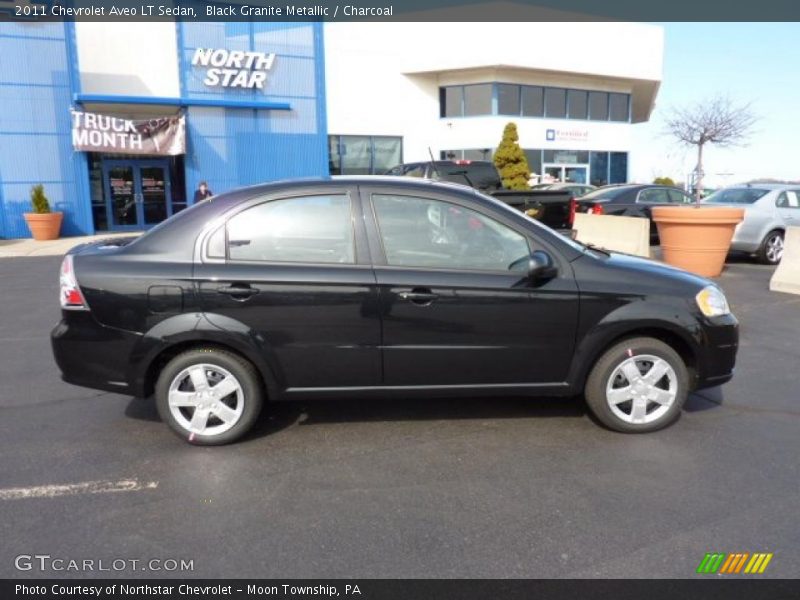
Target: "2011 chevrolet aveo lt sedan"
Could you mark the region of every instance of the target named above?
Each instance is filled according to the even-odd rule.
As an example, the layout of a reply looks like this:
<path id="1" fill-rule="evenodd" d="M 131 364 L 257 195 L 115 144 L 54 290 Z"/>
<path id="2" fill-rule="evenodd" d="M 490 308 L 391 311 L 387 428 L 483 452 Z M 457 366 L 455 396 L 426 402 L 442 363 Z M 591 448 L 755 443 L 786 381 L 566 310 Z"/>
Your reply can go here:
<path id="1" fill-rule="evenodd" d="M 109 241 L 75 247 L 64 259 L 60 274 L 62 319 L 52 332 L 53 351 L 65 382 L 154 399 L 161 417 L 178 434 L 194 444 L 223 444 L 239 438 L 253 426 L 265 402 L 305 398 L 445 396 L 583 396 L 599 421 L 618 432 L 649 432 L 674 423 L 690 390 L 720 384 L 732 378 L 739 330 L 721 289 L 708 280 L 651 261 L 585 247 L 562 236 L 496 200 L 463 186 L 394 178 L 364 177 L 279 182 L 229 192 L 179 213 L 133 241 Z"/>

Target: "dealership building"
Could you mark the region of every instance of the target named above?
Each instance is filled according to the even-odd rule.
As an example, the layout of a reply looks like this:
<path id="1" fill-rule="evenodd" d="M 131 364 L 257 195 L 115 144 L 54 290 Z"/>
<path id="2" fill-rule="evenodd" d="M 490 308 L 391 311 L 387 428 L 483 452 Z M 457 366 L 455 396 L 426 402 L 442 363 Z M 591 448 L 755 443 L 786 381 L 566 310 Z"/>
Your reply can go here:
<path id="1" fill-rule="evenodd" d="M 632 127 L 649 119 L 661 81 L 663 34 L 658 26 L 629 23 L 300 23 L 258 22 L 63 23 L 22 20 L 0 23 L 0 238 L 29 237 L 23 214 L 30 210 L 30 187 L 41 182 L 54 210 L 64 211 L 63 235 L 145 229 L 191 204 L 199 181 L 206 181 L 214 193 L 264 181 L 324 175 L 381 173 L 398 163 L 440 158 L 489 160 L 507 122 L 515 122 L 532 171 L 547 178 L 601 184 L 627 182 L 631 161 Z"/>

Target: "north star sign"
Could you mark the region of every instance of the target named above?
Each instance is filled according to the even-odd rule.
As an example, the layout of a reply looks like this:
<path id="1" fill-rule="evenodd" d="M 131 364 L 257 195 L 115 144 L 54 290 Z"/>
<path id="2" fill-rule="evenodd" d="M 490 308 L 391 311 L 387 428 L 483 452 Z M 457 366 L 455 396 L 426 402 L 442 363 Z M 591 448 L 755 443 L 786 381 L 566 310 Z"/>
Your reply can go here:
<path id="1" fill-rule="evenodd" d="M 267 77 L 267 72 L 272 68 L 276 54 L 250 51 L 230 51 L 223 49 L 212 49 L 196 48 L 192 60 L 192 65 L 198 67 L 206 67 L 207 71 L 203 83 L 207 86 L 252 89 L 264 89 Z"/>

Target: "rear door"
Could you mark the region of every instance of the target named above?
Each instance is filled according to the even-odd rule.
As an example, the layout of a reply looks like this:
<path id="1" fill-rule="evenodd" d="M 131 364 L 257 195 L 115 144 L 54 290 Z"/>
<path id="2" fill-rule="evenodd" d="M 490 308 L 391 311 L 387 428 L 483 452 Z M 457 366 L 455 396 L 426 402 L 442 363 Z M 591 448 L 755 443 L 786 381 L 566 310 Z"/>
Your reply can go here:
<path id="1" fill-rule="evenodd" d="M 204 312 L 217 327 L 244 334 L 260 347 L 282 387 L 292 389 L 379 385 L 380 381 L 380 319 L 377 308 L 377 292 L 364 236 L 358 197 L 347 187 L 332 186 L 322 189 L 299 190 L 282 196 L 254 199 L 232 216 L 211 235 L 204 250 L 203 262 L 195 267 L 195 275 Z"/>
<path id="2" fill-rule="evenodd" d="M 578 312 L 578 293 L 569 263 L 563 262 L 557 277 L 538 286 L 531 286 L 526 276 L 528 258 L 536 243 L 520 226 L 459 196 L 437 192 L 374 187 L 361 189 L 362 203 L 371 210 L 367 217 L 367 229 L 381 298 L 384 382 L 386 386 L 433 386 L 539 384 L 565 381 L 572 356 Z"/>
<path id="3" fill-rule="evenodd" d="M 800 189 L 786 190 L 779 195 L 776 201 L 776 207 L 779 215 L 787 227 L 800 225 Z"/>

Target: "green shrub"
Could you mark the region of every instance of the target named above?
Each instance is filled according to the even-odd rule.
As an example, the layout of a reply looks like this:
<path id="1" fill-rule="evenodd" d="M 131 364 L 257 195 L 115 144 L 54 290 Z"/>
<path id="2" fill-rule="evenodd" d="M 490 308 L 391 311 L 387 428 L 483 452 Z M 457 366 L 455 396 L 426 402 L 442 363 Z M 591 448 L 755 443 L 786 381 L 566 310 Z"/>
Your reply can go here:
<path id="1" fill-rule="evenodd" d="M 510 122 L 504 128 L 502 140 L 494 155 L 493 161 L 500 174 L 504 188 L 514 190 L 526 190 L 530 188 L 528 181 L 531 175 L 525 154 L 519 145 L 516 123 Z"/>
<path id="2" fill-rule="evenodd" d="M 49 201 L 45 194 L 43 184 L 33 185 L 31 192 L 31 201 L 34 213 L 41 214 L 51 213 Z"/>
<path id="3" fill-rule="evenodd" d="M 654 184 L 658 184 L 667 186 L 676 187 L 676 185 L 673 179 L 669 177 L 656 177 L 653 182 Z"/>

